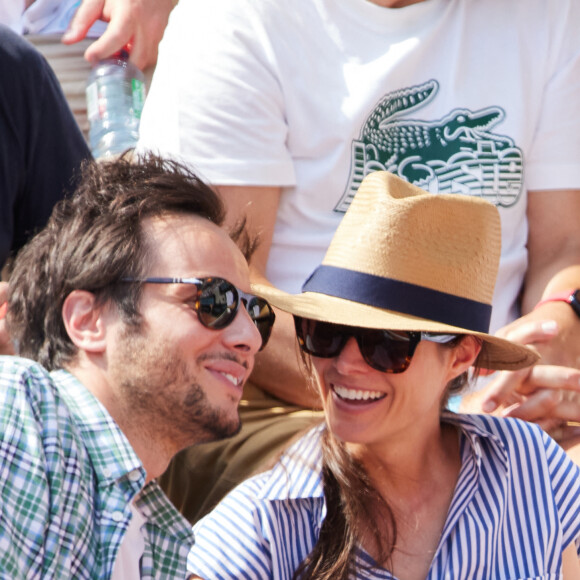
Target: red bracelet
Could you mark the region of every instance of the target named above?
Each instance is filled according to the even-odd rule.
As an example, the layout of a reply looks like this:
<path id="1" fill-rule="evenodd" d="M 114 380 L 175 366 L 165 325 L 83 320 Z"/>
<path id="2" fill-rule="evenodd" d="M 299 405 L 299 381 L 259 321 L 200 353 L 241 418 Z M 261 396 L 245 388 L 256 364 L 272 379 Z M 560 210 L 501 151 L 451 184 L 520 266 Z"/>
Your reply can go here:
<path id="1" fill-rule="evenodd" d="M 562 301 L 568 303 L 572 308 L 578 317 L 580 318 L 580 289 L 572 289 L 556 293 L 546 298 L 541 300 L 534 308 L 535 309 L 544 304 L 549 302 L 558 301 Z"/>

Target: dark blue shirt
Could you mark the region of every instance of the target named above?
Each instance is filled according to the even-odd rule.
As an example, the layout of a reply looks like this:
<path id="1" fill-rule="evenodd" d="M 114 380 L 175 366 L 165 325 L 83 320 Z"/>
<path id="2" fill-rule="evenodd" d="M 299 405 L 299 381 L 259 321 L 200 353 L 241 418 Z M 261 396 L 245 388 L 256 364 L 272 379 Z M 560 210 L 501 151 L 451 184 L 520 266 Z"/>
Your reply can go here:
<path id="1" fill-rule="evenodd" d="M 83 159 L 91 158 L 89 149 L 62 92 L 59 82 L 43 56 L 27 41 L 4 26 L 0 26 L 0 268 L 10 255 L 16 253 L 33 233 L 44 226 L 56 202 L 74 189 L 74 177 Z"/>

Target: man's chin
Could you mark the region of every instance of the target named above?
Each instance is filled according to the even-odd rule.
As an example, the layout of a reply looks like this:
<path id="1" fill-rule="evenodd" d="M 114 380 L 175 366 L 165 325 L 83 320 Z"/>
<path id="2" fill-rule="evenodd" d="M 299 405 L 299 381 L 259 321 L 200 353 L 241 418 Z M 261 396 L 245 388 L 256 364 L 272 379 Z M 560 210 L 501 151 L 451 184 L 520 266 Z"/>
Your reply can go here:
<path id="1" fill-rule="evenodd" d="M 236 421 L 231 421 L 226 424 L 217 425 L 215 424 L 206 427 L 205 432 L 197 441 L 198 444 L 208 443 L 231 438 L 238 434 L 240 431 L 242 426 L 239 414 Z"/>

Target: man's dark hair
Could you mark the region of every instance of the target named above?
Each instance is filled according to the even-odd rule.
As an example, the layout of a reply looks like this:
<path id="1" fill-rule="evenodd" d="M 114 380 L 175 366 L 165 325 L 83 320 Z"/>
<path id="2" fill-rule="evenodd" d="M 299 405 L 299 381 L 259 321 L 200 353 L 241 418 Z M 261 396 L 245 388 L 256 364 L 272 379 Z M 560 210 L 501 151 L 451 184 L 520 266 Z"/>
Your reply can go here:
<path id="1" fill-rule="evenodd" d="M 184 165 L 149 153 L 133 160 L 129 154 L 110 162 L 88 162 L 83 166 L 80 183 L 74 195 L 57 204 L 46 226 L 17 256 L 10 280 L 8 326 L 19 354 L 37 361 L 51 371 L 74 359 L 77 350 L 67 334 L 62 317 L 64 299 L 75 289 L 93 292 L 98 304 L 113 303 L 126 323 L 138 326 L 141 320 L 138 307 L 143 285 L 120 282 L 125 277 L 143 277 L 146 273 L 152 250 L 144 237 L 142 226 L 144 219 L 177 214 L 195 215 L 222 227 L 225 217 L 224 206 L 215 192 Z M 241 223 L 231 235 L 248 258 L 254 248 Z"/>

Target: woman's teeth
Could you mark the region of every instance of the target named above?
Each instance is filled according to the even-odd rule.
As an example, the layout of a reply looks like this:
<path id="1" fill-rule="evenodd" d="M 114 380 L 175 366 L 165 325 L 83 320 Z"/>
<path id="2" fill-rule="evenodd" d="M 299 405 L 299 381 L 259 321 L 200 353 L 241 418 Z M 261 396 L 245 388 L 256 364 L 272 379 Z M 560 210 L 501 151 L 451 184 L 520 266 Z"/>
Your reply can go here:
<path id="1" fill-rule="evenodd" d="M 343 387 L 344 386 L 333 385 L 332 389 L 340 398 L 350 400 L 377 400 L 382 398 L 387 395 L 384 393 L 377 391 L 360 390 L 350 389 Z"/>

